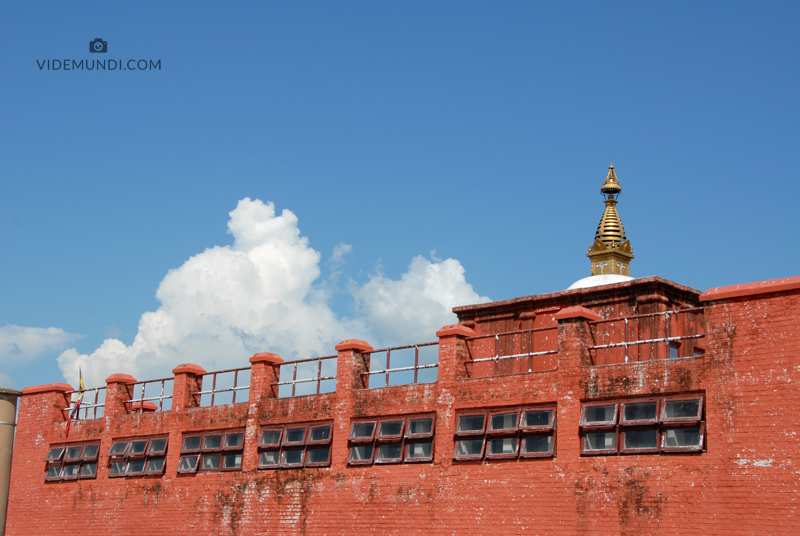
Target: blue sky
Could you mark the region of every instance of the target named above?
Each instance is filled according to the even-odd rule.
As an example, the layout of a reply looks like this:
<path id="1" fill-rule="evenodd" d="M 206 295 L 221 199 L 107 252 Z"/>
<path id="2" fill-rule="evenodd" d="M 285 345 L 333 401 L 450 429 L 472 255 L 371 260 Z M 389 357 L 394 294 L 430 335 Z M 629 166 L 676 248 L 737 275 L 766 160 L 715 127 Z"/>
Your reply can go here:
<path id="1" fill-rule="evenodd" d="M 603 209 L 599 188 L 612 161 L 624 190 L 618 208 L 636 257 L 631 266 L 633 276 L 659 275 L 697 289 L 798 275 L 796 242 L 800 128 L 798 5 L 794 3 L 433 2 L 305 3 L 5 3 L 0 6 L 0 126 L 0 379 L 14 387 L 74 379 L 80 363 L 96 385 L 112 370 L 146 379 L 192 359 L 210 367 L 244 366 L 253 347 L 297 358 L 332 352 L 332 341 L 358 335 L 382 345 L 430 340 L 452 305 L 561 290 L 588 274 L 587 250 Z M 90 60 L 160 60 L 161 70 L 133 71 L 39 70 L 41 60 Z M 107 54 L 89 54 L 88 43 L 98 37 L 108 41 Z M 183 326 L 164 336 L 164 326 Z"/>

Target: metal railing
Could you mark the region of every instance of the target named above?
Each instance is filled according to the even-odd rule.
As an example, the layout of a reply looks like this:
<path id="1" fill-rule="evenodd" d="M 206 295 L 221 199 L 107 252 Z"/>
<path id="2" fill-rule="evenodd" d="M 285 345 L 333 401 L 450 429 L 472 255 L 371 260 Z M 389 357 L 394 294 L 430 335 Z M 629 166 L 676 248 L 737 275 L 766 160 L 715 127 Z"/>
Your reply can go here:
<path id="1" fill-rule="evenodd" d="M 203 376 L 203 386 L 208 386 L 207 382 L 209 375 L 211 378 L 211 389 L 200 391 L 194 394 L 197 401 L 197 405 L 203 407 L 228 404 L 236 404 L 237 392 L 246 390 L 249 391 L 250 386 L 249 382 L 250 378 L 250 367 L 243 367 L 239 368 L 223 370 L 208 373 Z M 227 393 L 231 393 L 231 400 L 227 402 L 227 396 L 223 397 L 224 401 L 220 404 L 218 401 L 219 395 L 223 395 Z M 247 401 L 250 393 L 243 401 L 240 395 L 240 402 Z M 245 386 L 241 382 L 247 382 Z M 222 384 L 221 388 L 218 384 Z M 246 379 L 241 377 L 246 376 Z"/>
<path id="2" fill-rule="evenodd" d="M 704 338 L 706 333 L 686 333 L 695 329 L 703 330 L 702 316 L 704 312 L 704 308 L 689 308 L 678 310 L 629 316 L 627 317 L 591 321 L 590 325 L 594 328 L 592 334 L 594 338 L 613 338 L 619 334 L 607 329 L 605 333 L 599 333 L 600 325 L 622 322 L 623 341 L 594 345 L 589 347 L 590 352 L 602 350 L 624 349 L 624 363 L 628 363 L 630 359 L 630 348 L 635 347 L 638 352 L 637 358 L 642 355 L 638 348 L 642 345 L 654 345 L 660 343 L 665 345 L 665 357 L 678 357 L 671 354 L 672 344 L 684 341 Z M 646 331 L 664 335 L 640 339 L 642 329 L 641 320 L 652 319 L 656 322 L 663 318 L 663 327 L 656 324 L 644 327 Z M 672 335 L 672 330 L 676 327 L 676 323 L 670 321 L 676 316 L 682 314 L 698 316 L 693 319 L 687 319 L 681 324 L 677 324 L 677 331 L 683 331 L 683 334 Z M 700 351 L 693 346 L 692 356 L 702 355 Z M 593 362 L 597 365 L 597 360 L 592 356 Z M 631 331 L 635 331 L 632 341 Z"/>
<path id="3" fill-rule="evenodd" d="M 545 327 L 511 331 L 485 335 L 481 335 L 467 338 L 471 359 L 465 362 L 471 377 L 474 372 L 474 364 L 494 362 L 494 375 L 500 375 L 500 365 L 502 361 L 515 359 L 519 360 L 519 372 L 534 372 L 534 358 L 558 353 L 558 349 L 534 351 L 536 343 L 540 346 L 547 346 L 550 341 L 547 332 L 552 332 L 556 334 L 551 343 L 557 347 L 557 326 Z M 472 356 L 485 352 L 476 349 L 476 342 L 480 346 L 479 341 L 489 340 L 494 339 L 492 355 L 488 357 L 478 358 Z M 511 347 L 511 353 L 505 353 L 502 348 L 501 337 L 511 338 L 510 344 L 506 343 L 506 347 Z M 537 340 L 539 334 L 545 335 Z M 541 370 L 551 370 L 552 368 L 545 368 Z"/>
<path id="4" fill-rule="evenodd" d="M 174 377 L 166 378 L 143 381 L 132 384 L 133 387 L 132 398 L 125 402 L 128 407 L 130 413 L 143 413 L 146 409 L 145 403 L 149 402 L 157 407 L 152 411 L 167 411 L 171 409 L 172 403 L 172 390 L 174 382 Z M 152 396 L 153 391 L 158 389 L 158 396 Z M 168 401 L 168 407 L 165 408 L 164 400 Z M 148 389 L 150 396 L 148 397 Z"/>
<path id="5" fill-rule="evenodd" d="M 278 397 L 282 398 L 300 396 L 310 394 L 322 394 L 334 391 L 335 389 L 337 355 L 335 355 L 311 358 L 285 362 L 279 365 L 279 381 L 271 385 L 278 388 Z M 316 383 L 316 392 L 311 392 L 297 393 L 297 385 L 307 384 L 308 383 Z M 281 380 L 285 375 L 284 371 L 289 370 L 290 365 L 292 368 L 292 380 Z M 333 389 L 327 390 L 328 384 L 323 389 L 323 382 L 333 381 Z M 291 391 L 289 394 L 286 389 L 282 391 L 281 387 L 291 385 Z M 301 371 L 301 378 L 298 380 L 298 367 Z M 330 375 L 331 364 L 333 369 L 333 374 Z M 327 370 L 326 371 L 327 376 L 323 376 L 323 370 Z M 302 377 L 308 373 L 311 374 L 306 377 Z"/>
<path id="6" fill-rule="evenodd" d="M 74 420 L 88 420 L 90 411 L 92 415 L 91 419 L 103 418 L 104 412 L 106 387 L 97 387 L 99 388 L 85 389 L 83 392 L 83 399 Z M 64 394 L 69 397 L 69 406 L 63 410 L 66 419 L 72 412 L 81 391 L 72 391 Z M 98 416 L 98 409 L 100 410 Z"/>
<path id="7" fill-rule="evenodd" d="M 390 383 L 390 375 L 394 374 L 394 378 L 404 378 L 392 383 L 392 385 L 399 385 L 413 383 L 431 383 L 438 378 L 425 378 L 426 381 L 420 381 L 420 371 L 425 371 L 429 369 L 438 369 L 438 341 L 380 349 L 370 352 L 370 371 L 362 373 L 362 377 L 384 374 L 385 380 L 383 386 L 373 386 L 368 382 L 369 387 L 388 387 Z M 410 352 L 413 348 L 413 364 L 392 368 L 391 363 L 392 352 L 395 352 L 395 359 L 410 362 Z M 435 356 L 436 363 L 420 364 L 420 348 L 426 349 L 422 352 L 429 355 L 423 357 Z M 376 363 L 378 355 L 386 353 L 383 369 L 372 370 L 372 366 Z M 404 381 L 406 375 L 410 379 L 412 375 L 400 374 L 413 372 L 413 381 Z M 436 352 L 425 351 L 430 348 Z"/>

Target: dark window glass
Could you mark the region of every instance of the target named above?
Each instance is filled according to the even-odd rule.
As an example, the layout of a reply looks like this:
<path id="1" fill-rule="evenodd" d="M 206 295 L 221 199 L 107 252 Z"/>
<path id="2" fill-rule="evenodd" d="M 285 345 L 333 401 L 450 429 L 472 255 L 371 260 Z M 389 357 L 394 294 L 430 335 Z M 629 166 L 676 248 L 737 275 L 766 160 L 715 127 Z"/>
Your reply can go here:
<path id="1" fill-rule="evenodd" d="M 432 442 L 429 441 L 425 442 L 420 442 L 410 443 L 408 446 L 407 455 L 407 459 L 411 459 L 430 458 L 432 450 Z"/>
<path id="2" fill-rule="evenodd" d="M 429 434 L 432 432 L 432 423 L 433 421 L 430 417 L 425 419 L 420 419 L 410 420 L 409 422 L 408 435 Z"/>
<path id="3" fill-rule="evenodd" d="M 118 443 L 114 443 L 111 448 L 109 452 L 109 456 L 116 456 L 123 455 L 126 450 L 128 446 L 128 442 L 122 442 Z"/>
<path id="4" fill-rule="evenodd" d="M 165 451 L 167 445 L 168 439 L 154 439 L 156 440 L 151 440 L 149 450 L 148 448 L 148 453 L 161 453 Z"/>
<path id="5" fill-rule="evenodd" d="M 178 471 L 192 471 L 196 469 L 198 462 L 199 456 L 185 456 L 181 458 L 179 464 Z"/>
<path id="6" fill-rule="evenodd" d="M 281 430 L 262 430 L 261 436 L 260 443 L 267 445 L 276 445 L 279 443 L 281 432 Z"/>
<path id="7" fill-rule="evenodd" d="M 624 434 L 624 448 L 629 449 L 633 449 L 656 448 L 658 444 L 658 433 L 656 429 L 651 430 L 646 430 L 626 431 Z"/>
<path id="8" fill-rule="evenodd" d="M 81 447 L 82 446 L 73 446 L 75 447 L 70 447 L 66 448 L 66 451 L 64 457 L 66 459 L 76 459 L 80 457 Z"/>
<path id="9" fill-rule="evenodd" d="M 490 430 L 501 430 L 516 429 L 516 422 L 517 414 L 515 411 L 514 413 L 510 413 L 498 415 L 492 415 L 490 422 Z"/>
<path id="10" fill-rule="evenodd" d="M 220 468 L 220 455 L 204 455 L 202 462 L 202 470 L 212 470 Z"/>
<path id="11" fill-rule="evenodd" d="M 287 429 L 285 433 L 284 443 L 294 443 L 303 442 L 305 438 L 305 428 L 297 428 L 293 429 Z"/>
<path id="12" fill-rule="evenodd" d="M 646 403 L 624 404 L 624 420 L 628 421 L 651 420 L 656 419 L 657 406 L 657 402 L 644 402 Z"/>
<path id="13" fill-rule="evenodd" d="M 680 347 L 679 344 L 671 343 L 669 348 L 670 352 L 670 359 L 674 359 L 679 357 L 679 351 Z"/>
<path id="14" fill-rule="evenodd" d="M 109 475 L 113 476 L 114 475 L 120 475 L 125 473 L 126 465 L 127 467 L 127 462 L 113 462 L 109 469 Z"/>
<path id="15" fill-rule="evenodd" d="M 679 400 L 677 401 L 666 401 L 665 404 L 664 414 L 667 419 L 694 418 L 699 418 L 700 402 L 699 400 Z"/>
<path id="16" fill-rule="evenodd" d="M 131 442 L 130 447 L 128 453 L 129 456 L 143 455 L 146 449 L 147 441 L 135 441 Z"/>
<path id="17" fill-rule="evenodd" d="M 372 445 L 360 445 L 351 447 L 350 452 L 350 461 L 362 461 L 371 459 L 372 455 L 373 447 Z"/>
<path id="18" fill-rule="evenodd" d="M 544 436 L 535 436 L 525 437 L 523 441 L 523 453 L 544 453 L 552 451 L 553 441 L 553 435 L 546 435 Z"/>
<path id="19" fill-rule="evenodd" d="M 235 453 L 233 454 L 226 454 L 224 457 L 224 468 L 232 469 L 237 468 L 241 468 L 242 457 L 242 453 Z"/>
<path id="20" fill-rule="evenodd" d="M 203 449 L 208 450 L 219 449 L 221 445 L 222 437 L 221 435 L 215 435 L 213 436 L 205 436 L 203 444 Z"/>
<path id="21" fill-rule="evenodd" d="M 61 473 L 61 469 L 62 469 L 61 465 L 57 465 L 53 466 L 48 466 L 45 478 L 51 479 L 54 478 L 59 478 Z"/>
<path id="22" fill-rule="evenodd" d="M 483 444 L 483 439 L 471 439 L 469 440 L 460 440 L 456 442 L 455 454 L 458 456 L 464 456 L 481 455 Z"/>
<path id="23" fill-rule="evenodd" d="M 584 414 L 584 422 L 589 423 L 597 423 L 614 422 L 615 408 L 617 406 L 611 405 L 609 406 L 600 406 L 586 407 Z"/>
<path id="24" fill-rule="evenodd" d="M 401 434 L 404 422 L 402 421 L 388 421 L 386 422 L 381 422 L 379 428 L 378 433 L 378 437 L 397 436 Z"/>
<path id="25" fill-rule="evenodd" d="M 457 432 L 482 431 L 484 426 L 484 415 L 469 415 L 459 417 Z"/>
<path id="26" fill-rule="evenodd" d="M 321 441 L 330 439 L 331 435 L 331 426 L 322 426 L 322 427 L 311 428 L 309 440 L 312 441 Z"/>
<path id="27" fill-rule="evenodd" d="M 375 426 L 375 422 L 367 422 L 363 423 L 354 423 L 352 429 L 351 438 L 361 438 L 365 437 L 368 438 L 372 436 Z"/>
<path id="28" fill-rule="evenodd" d="M 68 464 L 64 465 L 64 468 L 62 472 L 62 478 L 77 478 L 79 472 L 80 464 L 76 463 L 74 464 Z"/>
<path id="29" fill-rule="evenodd" d="M 127 473 L 140 473 L 144 471 L 145 464 L 145 460 L 131 460 L 127 469 Z"/>
<path id="30" fill-rule="evenodd" d="M 320 448 L 315 448 L 309 449 L 308 454 L 308 463 L 324 463 L 328 461 L 330 447 L 324 447 Z"/>
<path id="31" fill-rule="evenodd" d="M 96 476 L 96 472 L 97 464 L 95 463 L 84 463 L 81 467 L 80 477 L 91 477 Z"/>
<path id="32" fill-rule="evenodd" d="M 55 461 L 60 459 L 65 450 L 62 446 L 57 448 L 51 448 L 46 456 L 46 460 Z"/>
<path id="33" fill-rule="evenodd" d="M 376 461 L 399 460 L 402 458 L 402 444 L 396 444 L 380 445 L 377 452 Z"/>
<path id="34" fill-rule="evenodd" d="M 277 466 L 279 463 L 279 450 L 268 450 L 266 451 L 262 451 L 259 456 L 259 466 Z"/>
<path id="35" fill-rule="evenodd" d="M 523 422 L 523 426 L 550 426 L 553 410 L 530 410 L 524 412 Z"/>
<path id="36" fill-rule="evenodd" d="M 184 437 L 183 443 L 182 450 L 187 451 L 198 450 L 200 447 L 201 439 L 198 435 L 194 437 Z"/>
<path id="37" fill-rule="evenodd" d="M 235 434 L 227 434 L 225 440 L 225 448 L 234 448 L 241 447 L 243 443 L 243 433 L 237 433 Z"/>
<path id="38" fill-rule="evenodd" d="M 675 429 L 669 429 L 665 430 L 665 445 L 668 447 L 699 447 L 701 443 L 701 432 L 700 428 L 677 428 Z"/>
<path id="39" fill-rule="evenodd" d="M 162 472 L 165 464 L 165 458 L 150 458 L 147 463 L 146 472 Z"/>
<path id="40" fill-rule="evenodd" d="M 510 437 L 506 438 L 494 438 L 489 440 L 489 454 L 495 455 L 512 454 L 516 453 L 516 437 Z"/>
<path id="41" fill-rule="evenodd" d="M 88 459 L 92 459 L 97 457 L 99 449 L 99 445 L 86 445 L 83 449 L 82 457 Z"/>
<path id="42" fill-rule="evenodd" d="M 300 465 L 303 461 L 303 449 L 288 449 L 283 451 L 283 455 L 282 462 L 283 465 Z"/>
<path id="43" fill-rule="evenodd" d="M 586 451 L 597 450 L 607 450 L 616 449 L 616 432 L 598 432 L 596 433 L 587 433 L 585 436 L 585 444 L 584 448 Z"/>

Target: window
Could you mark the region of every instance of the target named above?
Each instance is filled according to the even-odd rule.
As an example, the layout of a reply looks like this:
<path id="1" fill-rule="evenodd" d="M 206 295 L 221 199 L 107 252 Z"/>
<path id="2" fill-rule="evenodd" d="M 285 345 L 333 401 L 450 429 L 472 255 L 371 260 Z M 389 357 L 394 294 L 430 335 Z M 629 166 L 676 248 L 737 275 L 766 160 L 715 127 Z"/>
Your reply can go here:
<path id="1" fill-rule="evenodd" d="M 310 467 L 324 467 L 330 465 L 332 432 L 332 422 L 313 423 L 270 426 L 262 427 L 258 445 L 259 453 L 258 469 L 266 469 Z"/>
<path id="2" fill-rule="evenodd" d="M 84 444 L 71 444 L 59 446 L 51 446 L 45 459 L 46 463 L 45 481 L 71 480 L 96 478 L 98 456 L 100 447 L 99 443 L 88 443 Z"/>
<path id="3" fill-rule="evenodd" d="M 671 342 L 669 345 L 669 357 L 672 359 L 678 358 L 680 355 L 680 343 L 675 342 Z"/>
<path id="4" fill-rule="evenodd" d="M 433 442 L 435 423 L 435 415 L 398 416 L 353 421 L 348 439 L 350 450 L 348 461 L 349 465 L 389 464 L 402 463 L 430 462 L 433 458 Z"/>
<path id="5" fill-rule="evenodd" d="M 464 411 L 457 414 L 454 455 L 455 460 L 505 459 L 551 457 L 555 455 L 555 433 L 556 423 L 555 406 L 549 405 L 486 410 Z"/>
<path id="6" fill-rule="evenodd" d="M 181 474 L 188 474 L 200 471 L 206 472 L 215 471 L 238 471 L 242 469 L 242 460 L 244 437 L 244 430 L 226 430 L 224 431 L 211 431 L 200 433 L 188 433 L 183 436 L 180 459 L 177 472 Z"/>
<path id="7" fill-rule="evenodd" d="M 588 403 L 582 407 L 580 426 L 582 455 L 637 454 L 667 452 L 692 452 L 703 451 L 704 445 L 703 395 L 692 395 L 670 396 Z"/>
<path id="8" fill-rule="evenodd" d="M 110 459 L 108 477 L 115 477 L 153 475 L 159 475 L 164 474 L 168 437 L 154 437 L 150 438 L 114 439 L 107 455 Z"/>

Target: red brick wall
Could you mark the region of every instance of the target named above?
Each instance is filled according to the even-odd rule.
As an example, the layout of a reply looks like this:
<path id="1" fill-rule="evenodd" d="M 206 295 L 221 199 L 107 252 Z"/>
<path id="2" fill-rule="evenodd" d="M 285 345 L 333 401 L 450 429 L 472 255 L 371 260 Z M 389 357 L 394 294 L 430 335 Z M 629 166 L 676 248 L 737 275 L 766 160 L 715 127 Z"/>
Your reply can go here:
<path id="1" fill-rule="evenodd" d="M 44 483 L 44 460 L 49 444 L 63 442 L 64 395 L 57 390 L 24 394 L 20 402 L 8 518 L 8 534 L 50 534 L 70 531 L 107 534 L 694 534 L 800 533 L 797 438 L 800 403 L 800 290 L 790 289 L 767 294 L 724 297 L 705 303 L 706 356 L 593 366 L 587 348 L 594 343 L 587 319 L 571 318 L 558 321 L 558 350 L 553 371 L 480 378 L 468 377 L 463 361 L 469 357 L 463 328 L 441 331 L 438 383 L 363 390 L 359 372 L 366 368 L 365 356 L 351 345 L 339 348 L 337 393 L 275 400 L 267 389 L 251 389 L 250 402 L 201 409 L 175 400 L 176 410 L 149 414 L 119 414 L 73 424 L 69 442 L 101 438 L 104 456 L 114 438 L 166 433 L 170 436 L 166 473 L 160 477 L 108 479 L 106 457 L 101 455 L 97 480 Z M 707 451 L 696 454 L 664 454 L 581 457 L 578 425 L 582 401 L 685 392 L 705 392 Z M 459 409 L 508 406 L 557 402 L 557 456 L 543 459 L 458 463 L 452 461 L 455 414 Z M 409 465 L 347 467 L 347 435 L 351 418 L 408 414 L 433 411 L 437 415 L 434 463 Z M 260 425 L 332 419 L 334 423 L 332 466 L 326 468 L 258 471 L 255 442 Z M 176 475 L 182 432 L 247 427 L 243 472 Z M 254 363 L 251 386 L 267 384 L 273 367 Z M 617 303 L 636 303 L 635 294 Z M 654 291 L 670 295 L 669 286 Z"/>

